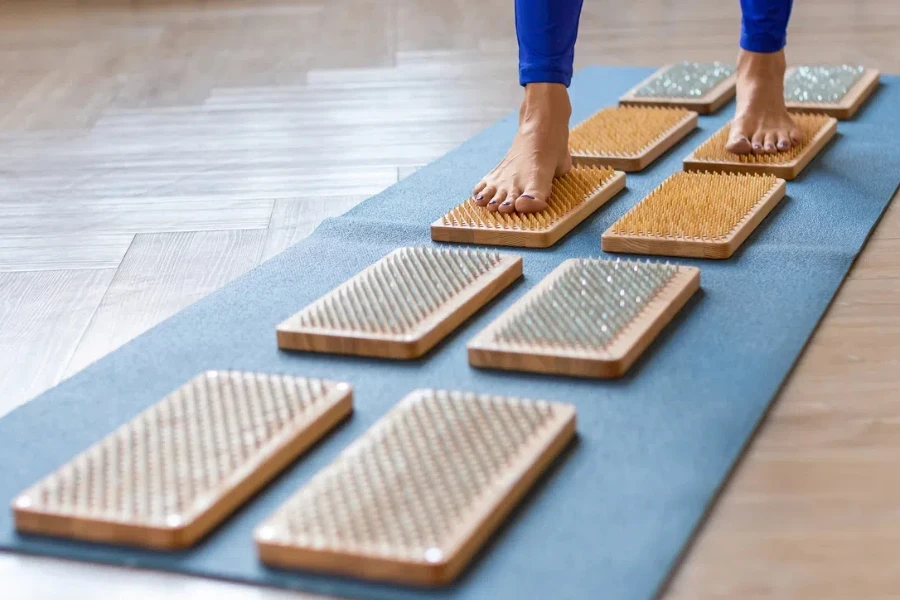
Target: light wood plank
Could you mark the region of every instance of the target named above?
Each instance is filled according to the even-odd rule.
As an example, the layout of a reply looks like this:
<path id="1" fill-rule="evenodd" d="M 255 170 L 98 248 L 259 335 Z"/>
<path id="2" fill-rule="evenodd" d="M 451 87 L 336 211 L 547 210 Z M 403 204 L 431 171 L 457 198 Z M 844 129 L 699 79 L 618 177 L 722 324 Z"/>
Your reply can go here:
<path id="1" fill-rule="evenodd" d="M 48 233 L 42 235 L 5 235 L 0 238 L 0 271 L 25 271 L 79 269 L 114 268 L 118 267 L 132 241 L 134 236 L 128 233 L 90 234 L 85 233 L 56 235 Z"/>
<path id="2" fill-rule="evenodd" d="M 138 235 L 111 283 L 94 318 L 66 369 L 67 376 L 72 375 L 156 324 L 203 297 L 255 266 L 261 257 L 265 233 L 257 230 L 172 233 Z"/>
<path id="3" fill-rule="evenodd" d="M 263 260 L 269 259 L 308 236 L 326 218 L 339 216 L 354 207 L 366 198 L 365 196 L 337 196 L 320 198 L 280 200 L 275 202 L 265 242 Z"/>
<path id="4" fill-rule="evenodd" d="M 110 269 L 0 273 L 0 356 L 5 357 L 0 363 L 0 416 L 58 382 L 62 377 L 65 365 L 72 356 L 77 346 L 112 279 L 115 271 Z"/>

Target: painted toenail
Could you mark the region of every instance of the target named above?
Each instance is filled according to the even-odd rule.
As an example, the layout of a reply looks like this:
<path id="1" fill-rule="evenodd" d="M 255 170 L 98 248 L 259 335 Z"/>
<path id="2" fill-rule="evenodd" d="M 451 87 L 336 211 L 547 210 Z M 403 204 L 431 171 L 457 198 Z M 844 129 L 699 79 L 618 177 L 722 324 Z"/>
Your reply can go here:
<path id="1" fill-rule="evenodd" d="M 528 198 L 534 200 L 535 198 L 535 197 L 530 195 L 524 194 L 523 193 L 520 197 L 524 198 Z"/>
<path id="2" fill-rule="evenodd" d="M 752 146 L 756 149 L 760 149 L 761 147 L 761 145 L 759 144 L 755 144 Z"/>
<path id="3" fill-rule="evenodd" d="M 511 205 L 511 202 L 509 201 L 504 201 L 501 206 L 507 206 Z"/>
<path id="4" fill-rule="evenodd" d="M 487 204 L 492 205 L 498 204 L 496 200 L 492 200 Z"/>
<path id="5" fill-rule="evenodd" d="M 778 146 L 781 148 L 786 148 L 788 145 L 786 141 L 781 141 L 783 142 L 779 142 Z"/>
<path id="6" fill-rule="evenodd" d="M 475 199 L 480 201 L 481 200 L 483 199 L 483 194 L 480 194 L 476 196 Z"/>

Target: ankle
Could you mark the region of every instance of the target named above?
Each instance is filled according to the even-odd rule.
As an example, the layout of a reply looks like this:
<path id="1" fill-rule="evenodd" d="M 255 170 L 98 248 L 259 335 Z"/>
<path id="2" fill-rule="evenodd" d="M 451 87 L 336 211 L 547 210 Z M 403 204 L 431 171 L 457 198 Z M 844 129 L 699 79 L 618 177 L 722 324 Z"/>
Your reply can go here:
<path id="1" fill-rule="evenodd" d="M 566 87 L 560 84 L 546 83 L 532 83 L 525 86 L 525 95 L 520 110 L 520 124 L 524 125 L 530 123 L 564 123 L 567 128 L 571 113 L 571 105 Z"/>
<path id="2" fill-rule="evenodd" d="M 783 81 L 786 68 L 786 62 L 785 55 L 783 50 L 771 53 L 758 53 L 745 50 L 742 49 L 739 54 L 737 64 L 737 70 L 740 77 L 755 79 L 769 79 Z"/>

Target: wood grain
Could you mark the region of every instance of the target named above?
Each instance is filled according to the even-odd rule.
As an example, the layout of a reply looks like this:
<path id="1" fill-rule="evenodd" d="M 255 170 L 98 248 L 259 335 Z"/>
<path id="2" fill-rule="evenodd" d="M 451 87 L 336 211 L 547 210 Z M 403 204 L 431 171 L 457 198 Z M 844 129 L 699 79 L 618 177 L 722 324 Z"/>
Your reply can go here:
<path id="1" fill-rule="evenodd" d="M 247 271 L 259 262 L 266 232 L 260 230 L 238 231 L 170 233 L 138 235 L 120 267 L 66 369 L 67 376 L 75 373 L 153 326 Z"/>
<path id="2" fill-rule="evenodd" d="M 269 259 L 308 236 L 326 218 L 339 216 L 354 207 L 367 197 L 364 196 L 338 196 L 334 197 L 310 198 L 280 200 L 275 202 L 266 236 L 263 254 L 263 260 Z"/>
<path id="3" fill-rule="evenodd" d="M 63 375 L 65 366 L 73 355 L 79 340 L 86 329 L 116 271 L 108 269 L 0 273 L 0 355 L 8 358 L 0 363 L 0 388 L 3 392 L 0 402 L 0 416 L 39 393 L 59 382 Z"/>

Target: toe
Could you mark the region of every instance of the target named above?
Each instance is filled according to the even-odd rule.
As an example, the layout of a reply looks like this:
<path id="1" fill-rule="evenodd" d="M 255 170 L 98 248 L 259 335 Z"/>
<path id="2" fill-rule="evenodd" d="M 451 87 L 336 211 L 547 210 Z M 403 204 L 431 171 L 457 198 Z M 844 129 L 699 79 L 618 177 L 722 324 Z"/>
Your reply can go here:
<path id="1" fill-rule="evenodd" d="M 547 202 L 537 197 L 532 192 L 527 194 L 522 194 L 515 199 L 515 208 L 517 212 L 524 213 L 528 213 L 539 212 L 547 207 Z"/>
<path id="2" fill-rule="evenodd" d="M 777 139 L 776 146 L 778 151 L 782 152 L 790 150 L 791 146 L 791 142 L 790 135 L 789 131 L 785 130 L 780 130 L 777 134 Z"/>
<path id="3" fill-rule="evenodd" d="M 773 131 L 766 133 L 764 137 L 764 152 L 768 154 L 772 154 L 776 153 L 777 134 Z"/>
<path id="4" fill-rule="evenodd" d="M 472 198 L 478 206 L 485 206 L 488 201 L 484 196 L 484 190 L 488 187 L 487 182 L 482 181 L 474 187 L 472 195 Z"/>
<path id="5" fill-rule="evenodd" d="M 805 143 L 805 136 L 803 131 L 796 127 L 791 130 L 789 135 L 791 142 L 792 146 L 800 146 Z"/>
<path id="6" fill-rule="evenodd" d="M 500 212 L 505 214 L 515 212 L 515 196 L 508 195 L 500 204 L 498 210 Z"/>
<path id="7" fill-rule="evenodd" d="M 475 197 L 476 203 L 481 206 L 485 206 L 489 205 L 491 201 L 495 196 L 497 191 L 495 187 L 491 185 L 487 185 Z"/>
<path id="8" fill-rule="evenodd" d="M 751 139 L 752 151 L 755 154 L 761 154 L 765 151 L 763 145 L 765 140 L 763 132 L 759 131 L 753 135 Z"/>
<path id="9" fill-rule="evenodd" d="M 752 149 L 750 141 L 747 135 L 740 127 L 740 125 L 733 125 L 729 135 L 728 141 L 726 142 L 725 149 L 729 152 L 737 154 L 746 154 L 750 153 Z"/>

